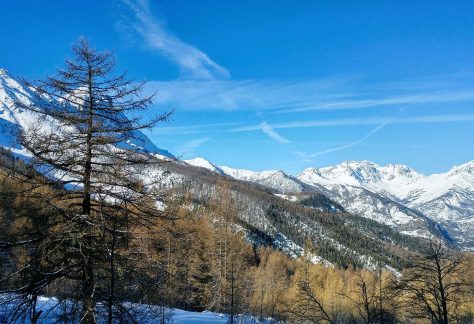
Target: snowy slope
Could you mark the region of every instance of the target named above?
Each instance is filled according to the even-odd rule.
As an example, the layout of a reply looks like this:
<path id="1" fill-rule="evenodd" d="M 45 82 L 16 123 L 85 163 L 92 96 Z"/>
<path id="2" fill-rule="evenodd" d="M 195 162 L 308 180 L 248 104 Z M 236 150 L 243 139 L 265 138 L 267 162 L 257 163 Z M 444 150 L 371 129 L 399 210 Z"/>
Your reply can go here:
<path id="1" fill-rule="evenodd" d="M 202 158 L 198 157 L 197 158 L 186 160 L 183 161 L 192 166 L 203 168 L 215 173 L 220 174 L 225 174 L 225 173 L 221 168 Z"/>
<path id="2" fill-rule="evenodd" d="M 261 171 L 256 172 L 242 169 L 236 169 L 225 166 L 220 166 L 221 170 L 223 170 L 225 174 L 238 180 L 256 183 L 276 190 L 282 193 L 288 193 L 301 192 L 311 190 L 310 186 L 302 182 L 298 179 L 279 170 Z"/>
<path id="3" fill-rule="evenodd" d="M 50 118 L 44 121 L 44 116 L 40 116 L 32 112 L 21 109 L 14 105 L 18 101 L 26 105 L 37 104 L 41 102 L 52 101 L 44 96 L 40 96 L 31 89 L 27 87 L 18 79 L 9 74 L 6 70 L 0 68 L 0 145 L 6 147 L 16 150 L 22 150 L 16 141 L 15 137 L 19 129 L 24 129 L 36 124 L 38 119 L 42 119 L 41 124 L 43 128 L 55 129 L 55 120 Z M 120 144 L 121 147 L 137 147 L 158 157 L 175 159 L 173 155 L 167 151 L 159 148 L 151 142 L 149 138 L 140 132 L 137 131 L 132 134 L 134 139 L 125 143 Z"/>
<path id="4" fill-rule="evenodd" d="M 21 148 L 15 139 L 19 128 L 25 128 L 32 127 L 39 117 L 29 111 L 26 111 L 15 107 L 15 102 L 18 101 L 29 105 L 45 99 L 40 97 L 32 90 L 23 86 L 19 81 L 10 76 L 6 70 L 0 68 L 0 143 L 2 146 L 20 150 Z M 44 127 L 50 129 L 53 127 L 51 118 L 44 122 Z"/>
<path id="5" fill-rule="evenodd" d="M 253 171 L 242 169 L 236 169 L 225 166 L 217 167 L 206 159 L 198 158 L 191 163 L 217 173 L 223 173 L 238 180 L 256 183 L 276 190 L 283 194 L 290 193 L 298 193 L 306 191 L 316 191 L 339 203 L 349 212 L 367 217 L 382 223 L 393 226 L 410 235 L 425 237 L 432 237 L 434 224 L 421 213 L 393 199 L 391 194 L 381 195 L 361 185 L 361 183 L 371 184 L 379 181 L 384 177 L 394 188 L 403 188 L 405 183 L 410 183 L 415 178 L 422 176 L 407 167 L 391 165 L 381 172 L 376 171 L 377 166 L 370 162 L 364 162 L 362 167 L 357 168 L 359 162 L 348 162 L 342 165 L 321 169 L 310 168 L 305 170 L 298 178 L 288 175 L 281 171 Z M 394 174 L 406 175 L 406 179 L 398 179 Z M 387 191 L 384 186 L 380 191 Z"/>

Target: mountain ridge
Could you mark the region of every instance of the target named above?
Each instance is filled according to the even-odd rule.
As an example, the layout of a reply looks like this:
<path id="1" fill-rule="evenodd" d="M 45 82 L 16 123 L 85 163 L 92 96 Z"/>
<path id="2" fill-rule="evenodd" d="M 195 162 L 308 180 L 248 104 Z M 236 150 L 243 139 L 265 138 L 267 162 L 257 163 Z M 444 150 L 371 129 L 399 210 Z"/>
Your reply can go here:
<path id="1" fill-rule="evenodd" d="M 348 160 L 335 165 L 321 168 L 306 168 L 296 177 L 277 170 L 259 172 L 241 169 L 235 169 L 228 167 L 217 167 L 227 175 L 239 180 L 254 182 L 280 191 L 283 193 L 300 192 L 315 190 L 320 192 L 342 205 L 348 211 L 398 228 L 401 232 L 410 235 L 430 237 L 429 232 L 422 227 L 441 225 L 453 239 L 467 249 L 474 249 L 474 160 L 451 167 L 447 172 L 425 175 L 406 165 L 400 164 L 389 164 L 382 166 L 367 160 L 360 161 Z M 287 182 L 283 186 L 277 177 L 286 177 Z M 420 222 L 427 222 L 434 221 L 421 227 Z"/>
<path id="2" fill-rule="evenodd" d="M 36 103 L 40 101 L 51 101 L 45 96 L 41 96 L 32 89 L 26 86 L 21 79 L 15 77 L 6 70 L 0 68 L 0 145 L 11 148 L 15 150 L 21 151 L 21 148 L 15 139 L 15 135 L 19 127 L 28 127 L 34 124 L 38 117 L 30 111 L 26 111 L 16 106 L 14 102 L 18 101 L 28 105 Z M 121 143 L 122 147 L 132 146 L 137 147 L 143 151 L 157 155 L 159 157 L 167 159 L 176 159 L 171 153 L 158 147 L 145 135 L 139 131 L 135 131 L 133 135 L 134 142 L 130 142 Z M 54 122 L 50 121 L 50 127 L 54 127 Z"/>

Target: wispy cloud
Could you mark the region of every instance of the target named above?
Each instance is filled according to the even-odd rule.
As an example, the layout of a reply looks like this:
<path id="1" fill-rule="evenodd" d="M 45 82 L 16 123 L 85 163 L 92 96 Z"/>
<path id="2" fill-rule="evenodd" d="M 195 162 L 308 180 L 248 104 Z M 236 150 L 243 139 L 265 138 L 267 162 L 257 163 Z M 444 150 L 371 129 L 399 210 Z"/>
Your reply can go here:
<path id="1" fill-rule="evenodd" d="M 210 137 L 202 137 L 202 138 L 191 140 L 177 147 L 176 150 L 177 154 L 182 156 L 187 155 L 185 156 L 194 155 L 195 153 L 197 148 L 201 147 L 203 145 L 211 139 Z"/>
<path id="2" fill-rule="evenodd" d="M 387 116 L 379 116 L 359 118 L 347 118 L 339 119 L 319 120 L 301 121 L 269 124 L 266 122 L 253 125 L 244 125 L 238 122 L 229 122 L 205 124 L 198 124 L 183 126 L 168 126 L 156 128 L 152 134 L 183 135 L 209 133 L 234 132 L 263 131 L 264 126 L 277 134 L 276 138 L 281 137 L 280 142 L 285 143 L 289 140 L 280 135 L 275 129 L 282 129 L 324 127 L 355 126 L 376 125 L 391 123 L 392 124 L 427 123 L 460 122 L 474 122 L 474 114 L 454 114 L 452 115 L 430 115 L 411 117 Z"/>
<path id="3" fill-rule="evenodd" d="M 338 90 L 352 77 L 335 77 L 315 80 L 300 81 L 296 80 L 289 81 L 269 80 L 177 80 L 166 82 L 157 81 L 148 83 L 147 86 L 150 92 L 159 91 L 155 102 L 162 106 L 170 106 L 176 109 L 183 110 L 206 111 L 259 110 L 271 111 L 293 107 L 305 107 L 320 102 L 339 101 L 354 94 Z"/>
<path id="4" fill-rule="evenodd" d="M 282 136 L 272 128 L 272 126 L 265 121 L 260 124 L 261 130 L 271 138 L 279 143 L 283 144 L 287 144 L 291 142 L 290 141 Z"/>
<path id="5" fill-rule="evenodd" d="M 425 123 L 463 122 L 474 122 L 474 114 L 446 114 L 444 115 L 426 115 L 410 117 L 386 116 L 379 116 L 359 118 L 332 119 L 326 120 L 298 121 L 273 124 L 272 127 L 276 129 L 303 128 L 320 127 L 348 126 L 369 125 L 376 125 L 388 123 L 393 124 Z M 234 132 L 255 131 L 261 129 L 260 124 L 255 125 L 245 126 L 231 129 L 230 131 Z"/>
<path id="6" fill-rule="evenodd" d="M 338 77 L 309 80 L 290 80 L 286 81 L 274 80 L 178 80 L 166 82 L 155 81 L 148 84 L 149 92 L 158 91 L 157 104 L 168 106 L 181 110 L 208 111 L 259 110 L 277 114 L 292 114 L 296 112 L 350 110 L 378 107 L 395 107 L 425 104 L 470 102 L 474 101 L 474 89 L 467 87 L 455 89 L 434 89 L 412 90 L 408 94 L 406 89 L 397 94 L 390 94 L 393 90 L 378 89 L 374 86 L 372 91 L 358 88 L 354 83 L 354 78 L 349 76 L 336 76 Z"/>
<path id="7" fill-rule="evenodd" d="M 373 129 L 363 137 L 360 139 L 356 141 L 343 145 L 323 150 L 309 155 L 309 157 L 313 158 L 314 157 L 323 155 L 343 150 L 362 144 L 364 142 L 381 129 L 387 125 L 387 123 L 382 123 Z"/>
<path id="8" fill-rule="evenodd" d="M 344 100 L 315 103 L 314 105 L 280 110 L 279 113 L 290 113 L 317 110 L 327 110 L 348 109 L 367 108 L 379 106 L 415 104 L 437 103 L 448 102 L 469 101 L 474 100 L 474 90 L 457 90 L 441 93 L 437 91 L 435 92 L 419 93 L 415 94 L 394 96 L 371 99 L 354 100 L 349 98 Z"/>
<path id="9" fill-rule="evenodd" d="M 175 135 L 179 134 L 180 135 L 184 135 L 204 133 L 225 131 L 229 129 L 229 127 L 235 127 L 243 124 L 234 122 L 225 122 L 221 123 L 215 123 L 201 124 L 182 126 L 170 126 L 158 127 L 154 129 L 154 133 L 158 134 Z"/>
<path id="10" fill-rule="evenodd" d="M 154 17 L 151 11 L 148 0 L 123 0 L 132 10 L 135 18 L 131 25 L 139 35 L 141 35 L 146 44 L 151 48 L 158 51 L 163 55 L 167 57 L 178 65 L 181 71 L 182 77 L 204 79 L 215 79 L 228 78 L 230 75 L 227 70 L 212 60 L 203 52 L 191 45 L 181 40 L 165 29 L 163 22 Z"/>

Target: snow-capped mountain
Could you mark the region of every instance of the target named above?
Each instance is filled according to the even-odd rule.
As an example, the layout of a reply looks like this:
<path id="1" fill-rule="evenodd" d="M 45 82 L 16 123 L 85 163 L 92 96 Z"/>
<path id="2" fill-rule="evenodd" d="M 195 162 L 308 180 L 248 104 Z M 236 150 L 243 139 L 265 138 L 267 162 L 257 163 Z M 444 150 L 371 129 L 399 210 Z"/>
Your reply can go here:
<path id="1" fill-rule="evenodd" d="M 440 196 L 455 187 L 467 190 L 474 191 L 474 160 L 461 166 L 456 166 L 446 173 L 440 174 L 435 174 L 427 176 L 419 173 L 405 165 L 396 165 L 390 164 L 386 166 L 381 166 L 369 161 L 349 161 L 333 166 L 319 169 L 313 168 L 309 168 L 303 171 L 297 178 L 307 183 L 315 183 L 325 185 L 334 185 L 338 184 L 362 187 L 367 189 L 390 197 L 405 203 L 415 200 L 420 203 L 424 203 Z"/>
<path id="2" fill-rule="evenodd" d="M 218 167 L 212 163 L 202 158 L 198 157 L 193 159 L 185 160 L 183 161 L 192 166 L 193 166 L 206 169 L 212 172 L 222 175 L 226 173 L 219 167 Z"/>
<path id="3" fill-rule="evenodd" d="M 185 160 L 185 162 L 193 166 L 203 168 L 215 173 L 223 175 L 226 175 L 238 180 L 248 182 L 255 183 L 277 190 L 283 193 L 288 193 L 301 192 L 311 190 L 310 186 L 309 186 L 298 179 L 279 170 L 261 171 L 253 171 L 242 169 L 237 169 L 226 166 L 217 166 L 203 158 L 198 157 L 190 160 Z"/>
<path id="4" fill-rule="evenodd" d="M 446 173 L 429 175 L 424 175 L 405 165 L 395 164 L 381 166 L 369 161 L 350 161 L 324 168 L 307 168 L 297 178 L 277 170 L 258 172 L 215 165 L 199 157 L 193 164 L 220 174 L 224 174 L 239 180 L 257 183 L 285 193 L 297 193 L 305 191 L 317 191 L 342 205 L 348 211 L 394 227 L 405 234 L 424 237 L 432 237 L 434 233 L 442 233 L 448 238 L 452 239 L 465 248 L 474 248 L 474 161 L 453 168 Z"/>
<path id="5" fill-rule="evenodd" d="M 29 111 L 16 107 L 15 102 L 20 102 L 26 105 L 38 104 L 41 101 L 51 101 L 49 97 L 39 95 L 32 89 L 26 86 L 18 79 L 9 74 L 6 70 L 0 68 L 0 145 L 4 147 L 11 148 L 15 153 L 26 154 L 18 144 L 16 140 L 16 135 L 19 129 L 29 127 L 37 122 L 38 118 L 45 118 Z M 142 133 L 137 131 L 133 133 L 133 141 L 129 141 L 125 143 L 120 143 L 121 148 L 131 146 L 153 154 L 158 157 L 175 159 L 173 155 L 167 151 L 159 148 L 146 136 Z M 55 125 L 54 119 L 49 119 L 46 123 L 42 122 L 43 127 L 50 127 L 54 129 Z"/>
<path id="6" fill-rule="evenodd" d="M 446 173 L 427 175 L 423 175 L 404 165 L 394 165 L 380 166 L 370 161 L 348 161 L 334 166 L 322 168 L 309 168 L 303 171 L 298 177 L 301 181 L 313 185 L 320 185 L 334 193 L 333 199 L 340 203 L 348 210 L 403 229 L 403 225 L 412 223 L 417 220 L 417 216 L 422 215 L 442 225 L 452 237 L 460 244 L 469 248 L 474 248 L 474 160 L 460 166 L 455 166 Z M 369 197 L 370 193 L 387 199 L 388 203 L 383 206 L 378 206 L 369 200 L 361 201 L 362 197 Z"/>
<path id="7" fill-rule="evenodd" d="M 256 183 L 279 191 L 283 193 L 292 192 L 299 192 L 306 191 L 308 186 L 300 181 L 294 177 L 289 175 L 282 171 L 275 170 L 269 171 L 262 171 L 258 172 L 245 170 L 241 169 L 235 169 L 225 166 L 220 166 L 221 170 L 227 175 L 232 177 L 238 180 Z"/>

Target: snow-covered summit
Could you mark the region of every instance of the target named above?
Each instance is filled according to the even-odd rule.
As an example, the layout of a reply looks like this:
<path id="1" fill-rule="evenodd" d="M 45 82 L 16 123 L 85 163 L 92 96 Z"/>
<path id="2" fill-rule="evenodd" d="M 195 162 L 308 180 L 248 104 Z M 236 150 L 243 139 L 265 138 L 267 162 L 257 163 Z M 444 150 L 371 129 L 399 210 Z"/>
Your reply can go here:
<path id="1" fill-rule="evenodd" d="M 222 166 L 220 167 L 224 172 L 224 173 L 236 179 L 244 181 L 254 182 L 259 181 L 272 175 L 278 172 L 278 170 L 260 171 L 253 171 L 242 169 L 237 169 L 226 166 Z"/>
<path id="2" fill-rule="evenodd" d="M 393 179 L 406 178 L 416 178 L 422 176 L 411 168 L 405 165 L 397 164 L 389 164 L 385 166 L 380 166 L 373 162 L 369 161 L 346 161 L 336 165 L 322 168 L 306 168 L 300 175 L 300 177 L 311 176 L 317 176 L 339 183 L 353 184 L 374 183 L 393 180 Z"/>
<path id="3" fill-rule="evenodd" d="M 380 166 L 372 162 L 366 161 L 357 162 L 355 161 L 348 161 L 337 165 L 323 168 L 307 168 L 297 177 L 302 181 L 309 184 L 330 185 L 341 185 L 362 187 L 376 193 L 384 194 L 401 201 L 412 198 L 413 193 L 416 192 L 418 197 L 421 201 L 428 201 L 434 197 L 437 197 L 449 191 L 455 186 L 467 189 L 474 189 L 474 161 L 469 162 L 460 166 L 455 166 L 449 171 L 445 173 L 428 175 L 424 175 L 405 165 L 395 164 L 389 164 L 385 166 Z"/>
<path id="4" fill-rule="evenodd" d="M 466 175 L 467 174 L 474 176 L 474 160 L 473 160 L 458 166 L 453 166 L 449 172 L 450 176 L 454 176 L 458 174 Z"/>
<path id="5" fill-rule="evenodd" d="M 369 161 L 348 161 L 337 165 L 323 168 L 307 168 L 297 178 L 308 185 L 321 186 L 333 192 L 335 196 L 331 197 L 343 205 L 347 210 L 362 214 L 369 218 L 382 219 L 384 223 L 404 224 L 416 220 L 409 210 L 416 211 L 443 225 L 458 242 L 474 247 L 474 160 L 458 166 L 453 166 L 449 171 L 437 174 L 424 175 L 405 165 L 393 164 L 381 166 Z M 406 208 L 387 208 L 387 204 L 383 203 L 384 199 Z M 373 207 L 375 194 L 382 199 Z M 360 202 L 361 195 L 366 192 L 364 200 L 368 203 Z"/>
<path id="6" fill-rule="evenodd" d="M 305 184 L 293 177 L 280 170 L 258 171 L 253 171 L 242 169 L 236 169 L 225 166 L 220 167 L 225 174 L 238 180 L 256 183 L 277 190 L 282 193 L 295 192 L 300 192 L 305 190 Z"/>
<path id="7" fill-rule="evenodd" d="M 203 168 L 215 173 L 222 174 L 224 174 L 224 172 L 221 168 L 217 166 L 205 159 L 203 158 L 198 157 L 191 159 L 187 160 L 183 160 L 188 164 L 197 167 Z"/>
<path id="8" fill-rule="evenodd" d="M 238 180 L 256 183 L 276 190 L 282 193 L 301 192 L 306 190 L 306 185 L 299 180 L 292 176 L 287 174 L 280 170 L 258 171 L 253 171 L 242 169 L 236 169 L 225 166 L 221 166 L 221 168 L 225 174 Z"/>

